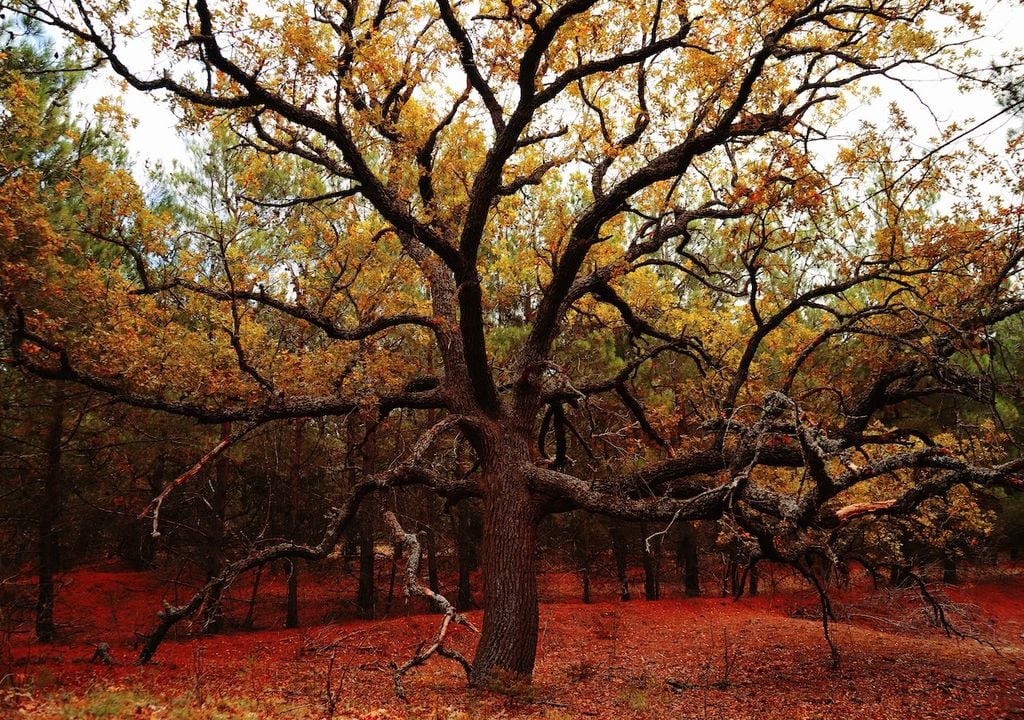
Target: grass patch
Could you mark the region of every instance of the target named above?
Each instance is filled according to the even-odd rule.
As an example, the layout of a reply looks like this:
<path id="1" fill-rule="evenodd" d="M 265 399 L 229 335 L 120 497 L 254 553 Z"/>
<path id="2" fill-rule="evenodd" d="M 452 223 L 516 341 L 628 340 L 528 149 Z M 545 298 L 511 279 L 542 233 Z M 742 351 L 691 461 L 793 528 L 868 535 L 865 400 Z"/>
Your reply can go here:
<path id="1" fill-rule="evenodd" d="M 140 691 L 117 688 L 110 688 L 105 690 L 94 690 L 78 701 L 72 700 L 61 709 L 61 716 L 69 720 L 91 720 L 95 718 L 114 718 L 134 715 L 140 710 L 155 705 L 155 699 L 151 696 Z"/>
<path id="2" fill-rule="evenodd" d="M 187 694 L 173 699 L 163 699 L 140 690 L 114 687 L 103 689 L 95 689 L 80 697 L 53 697 L 41 703 L 30 705 L 30 716 L 54 718 L 65 720 L 97 720 L 103 718 L 120 718 L 157 717 L 168 720 L 261 720 L 269 715 L 276 717 L 292 714 L 283 702 L 269 704 L 264 700 L 242 697 L 211 698 L 201 705 Z"/>

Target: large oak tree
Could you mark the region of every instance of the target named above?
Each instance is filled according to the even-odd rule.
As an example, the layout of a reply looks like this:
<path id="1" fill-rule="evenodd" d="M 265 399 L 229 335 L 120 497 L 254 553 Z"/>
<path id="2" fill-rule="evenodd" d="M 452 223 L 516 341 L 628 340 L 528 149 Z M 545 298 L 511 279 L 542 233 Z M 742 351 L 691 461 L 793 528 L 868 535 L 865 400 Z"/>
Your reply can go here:
<path id="1" fill-rule="evenodd" d="M 899 83 L 903 67 L 925 65 L 971 79 L 953 32 L 980 22 L 967 4 L 929 0 L 774 0 L 758 3 L 581 0 L 269 2 L 243 11 L 198 0 L 172 1 L 133 15 L 126 3 L 5 3 L 94 50 L 135 90 L 168 96 L 185 124 L 232 132 L 247 168 L 218 189 L 224 208 L 184 228 L 146 205 L 124 176 L 97 175 L 91 206 L 68 228 L 115 247 L 120 254 L 60 267 L 49 245 L 6 262 L 2 288 L 12 357 L 41 376 L 77 382 L 132 404 L 233 426 L 207 460 L 259 424 L 294 418 L 420 410 L 422 434 L 386 471 L 365 477 L 333 513 L 319 545 L 269 544 L 227 568 L 187 605 L 167 610 L 147 649 L 243 570 L 279 556 L 322 557 L 331 550 L 366 495 L 383 488 L 419 483 L 452 499 L 482 497 L 485 618 L 472 672 L 478 682 L 498 671 L 532 673 L 538 627 L 536 533 L 543 516 L 572 509 L 664 523 L 725 517 L 759 557 L 789 563 L 815 581 L 814 563 L 845 526 L 907 512 L 955 486 L 1017 486 L 1024 461 L 1000 459 L 998 430 L 962 432 L 949 412 L 947 435 L 927 435 L 900 408 L 936 396 L 990 407 L 1003 389 L 988 370 L 998 348 L 998 323 L 1022 311 L 1020 208 L 983 195 L 987 182 L 1020 183 L 997 159 L 955 144 L 956 128 L 934 142 L 942 151 L 922 153 L 898 110 L 878 125 L 840 125 L 844 109 L 876 81 Z M 469 444 L 475 470 L 458 474 L 430 449 L 454 434 Z M 153 67 L 131 61 L 121 48 L 149 40 Z M 3 242 L 19 243 L 16 223 Z"/>

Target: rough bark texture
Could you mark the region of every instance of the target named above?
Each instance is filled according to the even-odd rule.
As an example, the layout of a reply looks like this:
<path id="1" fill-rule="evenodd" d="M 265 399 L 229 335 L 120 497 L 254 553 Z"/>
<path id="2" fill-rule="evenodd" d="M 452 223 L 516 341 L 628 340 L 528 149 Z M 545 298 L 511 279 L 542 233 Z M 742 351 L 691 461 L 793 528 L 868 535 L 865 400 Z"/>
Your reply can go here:
<path id="1" fill-rule="evenodd" d="M 737 541 L 733 540 L 729 543 L 727 552 L 725 572 L 722 579 L 721 596 L 726 597 L 731 595 L 736 596 L 739 588 L 740 576 L 740 566 Z"/>
<path id="2" fill-rule="evenodd" d="M 484 535 L 483 539 L 484 605 L 487 609 L 480 642 L 473 663 L 472 683 L 479 684 L 492 680 L 504 673 L 526 677 L 532 674 L 536 657 L 538 621 L 536 537 L 538 518 L 537 502 L 529 490 L 523 472 L 517 472 L 518 464 L 501 458 L 493 458 L 483 466 L 488 491 L 484 499 Z"/>

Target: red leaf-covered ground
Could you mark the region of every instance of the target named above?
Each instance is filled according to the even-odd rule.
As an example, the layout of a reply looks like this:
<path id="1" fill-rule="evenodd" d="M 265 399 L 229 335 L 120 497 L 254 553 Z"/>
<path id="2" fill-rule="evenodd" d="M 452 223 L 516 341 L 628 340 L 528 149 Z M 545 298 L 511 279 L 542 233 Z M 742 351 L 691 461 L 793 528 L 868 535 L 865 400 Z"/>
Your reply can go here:
<path id="1" fill-rule="evenodd" d="M 949 639 L 933 625 L 915 590 L 871 590 L 865 586 L 834 595 L 840 621 L 831 627 L 843 661 L 832 671 L 814 597 L 784 582 L 776 591 L 736 602 L 718 598 L 575 602 L 576 578 L 567 574 L 547 574 L 542 581 L 541 633 L 536 676 L 530 687 L 510 682 L 485 690 L 467 690 L 463 671 L 455 663 L 436 657 L 406 676 L 409 704 L 396 699 L 390 664 L 405 662 L 438 628 L 438 616 L 412 613 L 397 597 L 390 618 L 374 621 L 343 620 L 291 630 L 265 629 L 283 621 L 283 579 L 264 577 L 252 632 L 233 627 L 220 636 L 190 637 L 185 628 L 162 646 L 150 666 L 134 666 L 136 634 L 149 631 L 162 598 L 173 602 L 174 585 L 155 575 L 101 566 L 62 577 L 57 617 L 62 640 L 49 646 L 31 642 L 30 624 L 7 624 L 0 662 L 0 717 L 293 718 L 338 717 L 407 718 L 924 718 L 1024 718 L 1024 575 L 1012 570 L 987 575 L 958 588 L 937 588 L 937 598 L 954 624 L 977 639 Z M 304 576 L 302 614 L 307 623 L 348 615 L 353 589 L 350 582 Z M 239 623 L 245 615 L 249 589 L 241 583 L 229 602 L 230 617 Z M 455 627 L 449 644 L 470 657 L 476 636 Z M 110 666 L 88 662 L 99 642 L 108 643 L 116 663 Z"/>

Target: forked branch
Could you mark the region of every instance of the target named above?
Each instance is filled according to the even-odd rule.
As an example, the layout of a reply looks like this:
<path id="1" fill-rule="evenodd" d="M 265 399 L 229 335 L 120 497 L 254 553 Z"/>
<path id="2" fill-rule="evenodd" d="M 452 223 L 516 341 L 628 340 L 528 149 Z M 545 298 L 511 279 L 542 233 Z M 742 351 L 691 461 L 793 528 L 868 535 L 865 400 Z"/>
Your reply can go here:
<path id="1" fill-rule="evenodd" d="M 406 579 L 404 593 L 407 598 L 414 595 L 426 598 L 444 614 L 435 638 L 425 650 L 421 647 L 413 657 L 400 666 L 392 662 L 396 695 L 403 700 L 408 700 L 401 679 L 411 669 L 423 664 L 434 654 L 454 660 L 462 666 L 468 679 L 473 668 L 467 659 L 457 651 L 444 646 L 449 628 L 452 622 L 465 626 L 473 632 L 478 632 L 477 628 L 442 595 L 421 584 L 418 579 L 418 573 L 421 556 L 421 546 L 416 534 L 404 531 L 395 514 L 389 511 L 385 514 L 385 520 L 397 543 L 405 546 L 408 559 L 405 571 Z"/>

